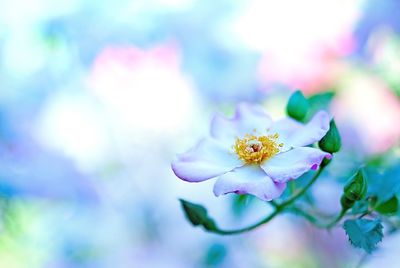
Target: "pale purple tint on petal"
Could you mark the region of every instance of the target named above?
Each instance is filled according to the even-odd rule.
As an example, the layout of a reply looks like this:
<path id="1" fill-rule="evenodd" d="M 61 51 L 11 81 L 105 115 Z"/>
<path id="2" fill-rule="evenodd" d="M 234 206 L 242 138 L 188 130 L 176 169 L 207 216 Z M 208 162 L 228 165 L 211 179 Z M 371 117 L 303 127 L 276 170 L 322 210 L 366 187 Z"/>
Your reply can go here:
<path id="1" fill-rule="evenodd" d="M 277 155 L 265 161 L 261 165 L 262 169 L 276 182 L 280 182 L 282 183 L 299 177 L 303 174 L 311 169 L 315 170 L 318 168 L 324 158 L 330 159 L 331 155 L 318 149 L 309 147 L 299 147 Z"/>
<path id="2" fill-rule="evenodd" d="M 274 122 L 270 130 L 269 129 L 269 134 L 279 134 L 278 142 L 283 143 L 283 147 L 281 147 L 280 151 L 283 152 L 290 150 L 293 146 L 291 143 L 291 137 L 298 131 L 302 128 L 304 127 L 304 125 L 290 118 L 284 118 Z"/>
<path id="3" fill-rule="evenodd" d="M 255 196 L 262 200 L 269 201 L 273 199 L 278 198 L 286 188 L 286 183 L 278 183 L 273 181 L 259 166 L 253 165 L 247 165 L 242 167 L 238 168 L 219 177 L 214 186 L 214 193 L 217 197 L 222 194 L 232 193 L 243 194 L 250 194 Z"/>
<path id="4" fill-rule="evenodd" d="M 261 106 L 242 103 L 236 109 L 235 114 L 233 118 L 228 118 L 218 115 L 214 117 L 211 123 L 211 136 L 225 143 L 233 144 L 236 137 L 242 137 L 246 134 L 252 134 L 255 129 L 261 133 L 265 133 L 267 129 L 272 125 L 272 120 L 268 114 L 266 114 L 264 110 Z"/>
<path id="5" fill-rule="evenodd" d="M 323 138 L 329 129 L 330 116 L 327 112 L 323 111 L 318 111 L 313 117 L 307 124 L 302 124 L 292 119 L 288 118 L 283 119 L 278 121 L 274 123 L 271 129 L 271 133 L 278 133 L 280 137 L 280 140 L 284 143 L 285 147 L 297 147 L 306 146 L 314 143 L 318 141 Z"/>
<path id="6" fill-rule="evenodd" d="M 216 177 L 244 164 L 238 158 L 235 153 L 215 139 L 208 138 L 202 140 L 192 149 L 185 153 L 178 155 L 176 160 L 172 163 L 172 168 L 177 177 L 181 178 L 183 180 L 191 182 L 200 182 L 211 178 Z"/>

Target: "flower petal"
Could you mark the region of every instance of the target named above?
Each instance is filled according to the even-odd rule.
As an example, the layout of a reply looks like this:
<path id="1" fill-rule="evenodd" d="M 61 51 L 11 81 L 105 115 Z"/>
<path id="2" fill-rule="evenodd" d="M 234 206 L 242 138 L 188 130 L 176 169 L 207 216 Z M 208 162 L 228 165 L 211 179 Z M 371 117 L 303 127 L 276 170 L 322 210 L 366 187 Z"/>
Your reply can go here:
<path id="1" fill-rule="evenodd" d="M 232 172 L 229 172 L 219 177 L 214 186 L 213 190 L 215 195 L 218 196 L 222 194 L 232 193 L 243 194 L 250 194 L 255 196 L 262 200 L 269 201 L 273 199 L 278 198 L 282 193 L 286 187 L 286 183 L 278 183 L 273 181 L 259 166 L 253 165 L 247 165 L 242 167 L 234 169 Z"/>
<path id="2" fill-rule="evenodd" d="M 266 114 L 264 110 L 261 106 L 242 103 L 237 106 L 234 117 L 230 119 L 216 114 L 211 123 L 211 136 L 221 141 L 233 144 L 234 139 L 237 137 L 242 137 L 246 134 L 254 133 L 254 129 L 258 132 L 265 133 L 267 129 L 271 126 L 272 120 L 268 114 Z"/>
<path id="3" fill-rule="evenodd" d="M 243 165 L 242 161 L 237 158 L 236 154 L 230 151 L 227 147 L 222 145 L 221 143 L 214 139 L 207 138 L 202 140 L 192 149 L 185 153 L 178 155 L 176 160 L 172 163 L 172 169 L 177 177 L 181 178 L 183 180 L 191 182 L 200 182 L 220 175 L 230 171 L 235 168 Z"/>
<path id="4" fill-rule="evenodd" d="M 272 126 L 271 131 L 273 133 L 278 133 L 285 146 L 296 147 L 306 146 L 314 143 L 318 141 L 323 138 L 329 129 L 330 116 L 327 112 L 323 111 L 318 111 L 313 117 L 307 124 L 302 124 L 292 119 L 288 118 L 283 119 L 278 121 Z"/>
<path id="5" fill-rule="evenodd" d="M 316 170 L 322 161 L 325 157 L 329 159 L 331 158 L 331 155 L 318 149 L 309 147 L 299 147 L 277 155 L 267 160 L 261 164 L 261 167 L 266 173 L 269 176 L 276 182 L 284 183 L 290 180 L 295 179 L 311 169 Z"/>

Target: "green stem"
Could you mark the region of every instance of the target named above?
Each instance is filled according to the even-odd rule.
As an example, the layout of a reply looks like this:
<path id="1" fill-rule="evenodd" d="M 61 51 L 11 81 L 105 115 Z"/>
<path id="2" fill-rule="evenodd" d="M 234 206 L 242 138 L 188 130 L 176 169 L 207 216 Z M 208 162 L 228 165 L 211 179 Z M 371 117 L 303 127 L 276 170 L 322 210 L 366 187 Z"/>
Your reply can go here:
<path id="1" fill-rule="evenodd" d="M 337 224 L 345 215 L 347 210 L 346 209 L 342 209 L 341 211 L 335 219 L 331 222 L 325 225 L 327 226 L 324 228 L 331 228 Z"/>
<path id="2" fill-rule="evenodd" d="M 250 231 L 270 221 L 271 220 L 281 212 L 281 209 L 278 209 L 277 207 L 277 209 L 265 218 L 262 220 L 252 225 L 240 229 L 232 230 L 224 230 L 218 229 L 210 231 L 212 232 L 223 235 L 229 235 L 238 234 Z"/>
<path id="3" fill-rule="evenodd" d="M 340 213 L 332 220 L 330 222 L 324 223 L 323 223 L 315 217 L 309 214 L 305 211 L 297 207 L 293 207 L 292 210 L 295 213 L 302 216 L 315 226 L 319 228 L 327 228 L 329 229 L 333 227 L 345 216 L 346 212 L 346 210 L 342 209 Z"/>
<path id="4" fill-rule="evenodd" d="M 275 208 L 279 206 L 278 203 L 273 200 L 271 200 L 270 203 L 274 208 L 275 206 Z"/>
<path id="5" fill-rule="evenodd" d="M 296 194 L 291 197 L 287 200 L 280 204 L 279 207 L 286 207 L 291 204 L 304 194 L 314 183 L 322 172 L 324 168 L 324 167 L 320 166 L 322 167 L 316 172 L 312 178 L 307 184 L 304 188 L 303 188 Z"/>
<path id="6" fill-rule="evenodd" d="M 266 217 L 260 221 L 254 224 L 240 229 L 232 230 L 223 230 L 218 228 L 216 229 L 210 230 L 208 231 L 223 235 L 227 235 L 238 234 L 250 231 L 262 225 L 267 223 L 280 213 L 304 194 L 314 183 L 318 178 L 323 170 L 326 166 L 321 166 L 321 167 L 314 175 L 304 188 L 302 188 L 299 192 L 295 194 L 287 200 L 278 205 L 275 201 L 272 203 L 275 208 L 275 210 L 270 214 Z"/>
<path id="7" fill-rule="evenodd" d="M 297 207 L 293 207 L 290 211 L 305 218 L 306 219 L 311 223 L 317 227 L 322 228 L 324 228 L 323 227 L 320 222 L 317 218 L 311 215 L 305 211 Z"/>

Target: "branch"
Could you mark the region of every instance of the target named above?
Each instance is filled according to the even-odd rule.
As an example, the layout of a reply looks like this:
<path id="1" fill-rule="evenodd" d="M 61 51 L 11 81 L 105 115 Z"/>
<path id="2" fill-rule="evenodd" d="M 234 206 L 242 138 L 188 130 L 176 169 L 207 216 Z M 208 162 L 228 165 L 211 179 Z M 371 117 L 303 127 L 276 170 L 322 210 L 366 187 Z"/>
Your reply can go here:
<path id="1" fill-rule="evenodd" d="M 320 169 L 316 172 L 312 178 L 307 184 L 307 185 L 298 192 L 288 199 L 279 204 L 273 201 L 272 205 L 276 208 L 273 212 L 260 221 L 254 224 L 240 229 L 232 230 L 224 230 L 217 227 L 213 229 L 208 231 L 223 235 L 228 235 L 239 234 L 250 231 L 262 225 L 267 223 L 277 216 L 298 199 L 304 195 L 307 191 L 315 182 L 318 178 L 326 166 L 327 165 L 321 165 Z M 342 218 L 338 219 L 339 220 Z"/>

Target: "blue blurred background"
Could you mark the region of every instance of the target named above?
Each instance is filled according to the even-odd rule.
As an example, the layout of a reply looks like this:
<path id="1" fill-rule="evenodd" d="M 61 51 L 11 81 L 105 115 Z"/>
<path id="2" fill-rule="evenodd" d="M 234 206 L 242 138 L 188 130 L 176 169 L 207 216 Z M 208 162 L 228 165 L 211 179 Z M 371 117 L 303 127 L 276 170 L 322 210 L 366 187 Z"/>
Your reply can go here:
<path id="1" fill-rule="evenodd" d="M 243 101 L 261 103 L 276 119 L 284 115 L 285 102 L 292 92 L 299 88 L 308 96 L 333 92 L 335 96 L 329 106 L 343 136 L 344 149 L 337 157 L 335 165 L 313 190 L 313 198 L 327 212 L 337 212 L 343 179 L 360 163 L 379 158 L 392 165 L 398 165 L 400 133 L 400 2 L 396 0 L 366 0 L 362 1 L 326 0 L 281 1 L 263 0 L 232 1 L 176 0 L 90 1 L 76 0 L 0 0 L 0 268 L 30 267 L 254 267 L 355 267 L 364 256 L 362 252 L 351 248 L 342 230 L 322 231 L 293 216 L 283 217 L 249 234 L 232 237 L 222 237 L 205 233 L 186 222 L 179 206 L 178 197 L 206 204 L 221 225 L 229 227 L 243 226 L 265 215 L 270 207 L 260 201 L 239 200 L 233 196 L 213 197 L 212 182 L 189 184 L 176 179 L 170 168 L 171 159 L 208 133 L 209 118 L 216 112 L 231 115 L 236 103 Z M 400 236 L 395 234 L 385 240 L 379 251 L 362 262 L 363 267 L 399 267 L 392 259 L 399 249 Z"/>

